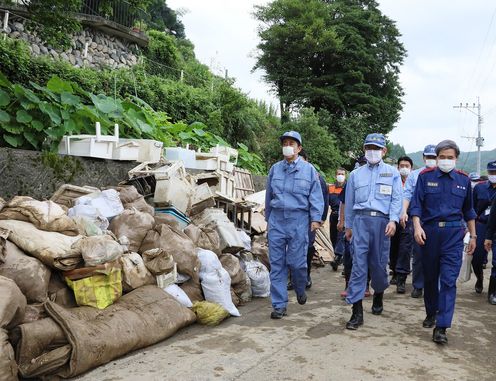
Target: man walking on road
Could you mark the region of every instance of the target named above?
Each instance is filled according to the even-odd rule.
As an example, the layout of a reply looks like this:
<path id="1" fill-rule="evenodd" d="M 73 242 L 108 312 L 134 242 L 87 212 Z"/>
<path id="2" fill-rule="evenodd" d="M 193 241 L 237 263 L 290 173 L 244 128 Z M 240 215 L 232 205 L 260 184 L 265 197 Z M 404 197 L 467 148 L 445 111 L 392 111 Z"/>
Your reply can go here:
<path id="1" fill-rule="evenodd" d="M 313 166 L 299 157 L 299 153 L 302 148 L 302 140 L 300 134 L 294 131 L 290 131 L 283 134 L 280 138 L 284 160 L 278 162 L 271 167 L 267 181 L 265 205 L 265 217 L 268 223 L 268 237 L 270 264 L 271 295 L 273 310 L 270 318 L 279 319 L 285 316 L 288 300 L 287 284 L 289 268 L 298 303 L 302 305 L 306 303 L 307 297 L 305 291 L 305 287 L 307 283 L 307 253 L 309 238 L 308 234 L 309 230 L 314 231 L 320 227 L 324 205 L 321 186 L 317 172 Z"/>
<path id="2" fill-rule="evenodd" d="M 459 147 L 452 140 L 445 140 L 436 145 L 437 167 L 426 169 L 418 177 L 410 210 L 413 221 L 415 241 L 422 247 L 422 261 L 424 276 L 424 301 L 426 312 L 426 317 L 423 323 L 423 327 L 428 328 L 434 327 L 432 340 L 440 345 L 449 342 L 445 330 L 451 327 L 454 312 L 456 296 L 456 283 L 462 263 L 463 243 L 465 228 L 464 219 L 471 235 L 467 253 L 472 256 L 476 244 L 475 219 L 476 215 L 473 206 L 470 180 L 466 174 L 455 169 L 456 163 L 460 153 Z"/>
<path id="3" fill-rule="evenodd" d="M 353 313 L 346 325 L 347 329 L 356 330 L 363 322 L 363 311 L 362 300 L 365 295 L 367 280 L 367 272 L 370 271 L 371 285 L 374 290 L 372 313 L 378 315 L 383 312 L 383 294 L 389 283 L 387 269 L 390 247 L 390 237 L 394 235 L 401 211 L 401 196 L 402 192 L 400 175 L 397 169 L 384 163 L 382 159 L 387 152 L 385 137 L 381 134 L 376 133 L 367 135 L 364 145 L 365 155 L 368 164 L 358 168 L 351 173 L 347 183 L 345 206 L 345 234 L 349 241 L 353 236 L 352 245 L 353 265 L 346 299 L 347 303 L 353 305 Z"/>

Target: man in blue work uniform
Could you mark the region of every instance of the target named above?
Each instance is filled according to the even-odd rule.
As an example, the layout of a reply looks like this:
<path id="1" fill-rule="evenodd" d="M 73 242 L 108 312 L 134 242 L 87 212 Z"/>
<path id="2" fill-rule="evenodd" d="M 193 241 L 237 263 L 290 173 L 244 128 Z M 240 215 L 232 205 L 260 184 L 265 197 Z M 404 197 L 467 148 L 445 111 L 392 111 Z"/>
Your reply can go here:
<path id="1" fill-rule="evenodd" d="M 490 282 L 488 292 L 488 302 L 493 305 L 496 305 L 496 239 L 496 197 L 492 203 L 486 228 L 486 233 L 485 237 L 484 246 L 487 252 L 492 251 L 492 266 Z M 492 176 L 492 180 L 496 181 L 496 174 Z"/>
<path id="2" fill-rule="evenodd" d="M 405 184 L 403 194 L 403 208 L 400 220 L 401 226 L 405 228 L 409 222 L 409 208 L 413 195 L 419 174 L 427 168 L 431 168 L 436 167 L 437 163 L 436 158 L 435 145 L 428 145 L 424 147 L 423 155 L 423 159 L 425 166 L 413 171 L 408 177 Z M 413 246 L 412 273 L 412 283 L 413 289 L 411 293 L 411 298 L 418 298 L 422 297 L 424 285 L 424 280 L 422 267 L 421 250 L 420 246 L 414 241 Z"/>
<path id="3" fill-rule="evenodd" d="M 473 206 L 470 180 L 466 174 L 455 169 L 456 163 L 460 153 L 458 146 L 452 140 L 445 140 L 436 145 L 437 167 L 424 170 L 418 177 L 410 210 L 414 226 L 414 235 L 415 239 L 422 249 L 422 258 L 424 277 L 424 301 L 426 312 L 426 317 L 423 323 L 423 327 L 428 328 L 434 327 L 432 340 L 440 345 L 448 342 L 446 329 L 451 327 L 454 312 L 456 296 L 456 283 L 462 263 L 463 241 L 465 230 L 464 219 L 470 233 L 470 240 L 467 251 L 470 256 L 473 252 L 476 244 L 475 219 L 476 215 Z"/>
<path id="4" fill-rule="evenodd" d="M 368 164 L 357 169 L 351 173 L 347 183 L 345 206 L 345 221 L 346 237 L 349 241 L 353 237 L 352 245 L 353 265 L 346 300 L 348 304 L 353 304 L 353 313 L 345 328 L 354 330 L 363 324 L 363 314 L 362 299 L 364 298 L 367 280 L 367 272 L 370 271 L 371 285 L 374 290 L 372 313 L 378 315 L 383 312 L 383 294 L 389 283 L 387 269 L 390 246 L 390 237 L 395 234 L 396 224 L 399 220 L 402 204 L 402 190 L 400 174 L 395 167 L 386 164 L 381 160 L 387 152 L 385 137 L 381 134 L 374 133 L 367 136 L 364 145 L 365 154 Z"/>
<path id="5" fill-rule="evenodd" d="M 324 204 L 321 187 L 318 175 L 314 167 L 309 163 L 301 159 L 298 155 L 302 148 L 301 135 L 293 130 L 285 133 L 280 137 L 284 159 L 271 167 L 267 181 L 265 205 L 265 217 L 268 223 L 268 237 L 270 264 L 271 295 L 273 310 L 270 318 L 279 319 L 286 315 L 286 310 L 288 301 L 287 284 L 289 268 L 298 303 L 305 304 L 307 299 L 305 288 L 307 281 L 307 252 L 309 239 L 308 234 L 309 230 L 314 231 L 320 227 Z"/>
<path id="6" fill-rule="evenodd" d="M 476 224 L 477 244 L 473 256 L 472 263 L 472 267 L 477 279 L 475 286 L 476 293 L 482 293 L 483 289 L 483 266 L 487 261 L 488 252 L 484 249 L 484 241 L 486 233 L 486 225 L 489 218 L 491 203 L 496 197 L 496 161 L 492 161 L 487 164 L 488 177 L 487 181 L 480 182 L 473 188 L 473 202 L 475 211 L 477 215 Z"/>

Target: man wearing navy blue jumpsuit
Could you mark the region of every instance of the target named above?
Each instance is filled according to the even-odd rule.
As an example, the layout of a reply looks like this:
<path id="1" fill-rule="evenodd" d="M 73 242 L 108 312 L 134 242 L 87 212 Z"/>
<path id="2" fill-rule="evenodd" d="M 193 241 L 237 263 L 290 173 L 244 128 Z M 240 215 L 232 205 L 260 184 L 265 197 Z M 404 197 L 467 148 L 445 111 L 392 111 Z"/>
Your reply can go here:
<path id="1" fill-rule="evenodd" d="M 488 294 L 488 302 L 493 305 L 496 305 L 496 255 L 493 253 L 496 253 L 496 197 L 492 203 L 489 214 L 488 222 L 487 222 L 485 238 L 484 242 L 484 246 L 487 252 L 492 250 L 493 254 L 492 259 L 492 267 L 489 287 Z"/>
<path id="2" fill-rule="evenodd" d="M 426 312 L 426 318 L 423 323 L 423 327 L 430 328 L 435 325 L 433 333 L 433 341 L 439 344 L 447 343 L 446 329 L 451 327 L 454 312 L 456 296 L 456 283 L 462 263 L 462 255 L 464 247 L 463 240 L 465 232 L 465 220 L 471 236 L 467 252 L 471 256 L 476 246 L 475 221 L 476 216 L 473 206 L 470 180 L 466 174 L 455 169 L 457 159 L 460 152 L 456 143 L 450 140 L 444 140 L 436 146 L 437 162 L 437 167 L 427 169 L 419 174 L 410 210 L 413 221 L 415 233 L 415 239 L 422 248 L 422 260 L 424 276 L 424 301 Z"/>
<path id="3" fill-rule="evenodd" d="M 289 267 L 293 284 L 299 304 L 305 304 L 307 299 L 305 288 L 307 281 L 307 252 L 309 240 L 308 234 L 309 230 L 314 231 L 320 227 L 324 204 L 319 177 L 315 169 L 310 163 L 306 162 L 298 156 L 302 143 L 300 134 L 294 131 L 290 131 L 281 136 L 284 159 L 271 167 L 267 181 L 265 205 L 265 217 L 268 223 L 268 237 L 270 264 L 271 295 L 273 310 L 270 318 L 279 319 L 285 315 L 288 301 L 287 284 Z"/>
<path id="4" fill-rule="evenodd" d="M 351 173 L 347 183 L 345 205 L 345 219 L 346 237 L 349 241 L 353 236 L 352 245 L 353 265 L 346 298 L 347 303 L 353 304 L 353 314 L 346 325 L 347 329 L 356 329 L 363 324 L 363 313 L 362 300 L 365 295 L 367 280 L 367 272 L 370 271 L 371 285 L 374 290 L 372 313 L 377 315 L 382 313 L 383 307 L 383 292 L 389 286 L 387 269 L 390 247 L 390 237 L 394 235 L 401 211 L 402 203 L 402 188 L 400 174 L 396 168 L 385 163 L 381 160 L 387 151 L 384 135 L 375 133 L 367 136 L 364 145 L 365 154 L 368 164 L 358 168 Z"/>
<path id="5" fill-rule="evenodd" d="M 437 164 L 436 160 L 435 145 L 428 145 L 424 147 L 423 156 L 423 160 L 425 164 L 423 167 L 413 171 L 408 177 L 405 183 L 403 194 L 403 208 L 400 220 L 400 224 L 405 228 L 409 222 L 409 207 L 412 199 L 419 174 L 427 168 L 435 167 Z M 424 280 L 422 267 L 421 250 L 420 246 L 414 240 L 413 244 L 412 273 L 412 283 L 413 289 L 411 293 L 411 297 L 416 298 L 422 297 L 424 284 Z"/>
<path id="6" fill-rule="evenodd" d="M 477 279 L 475 286 L 475 291 L 478 293 L 482 293 L 483 289 L 483 266 L 487 261 L 488 252 L 484 249 L 484 242 L 486 234 L 486 227 L 489 219 L 491 203 L 496 197 L 496 160 L 487 163 L 488 181 L 479 182 L 473 189 L 473 198 L 474 208 L 477 215 L 476 223 L 477 245 L 473 255 L 472 266 Z"/>

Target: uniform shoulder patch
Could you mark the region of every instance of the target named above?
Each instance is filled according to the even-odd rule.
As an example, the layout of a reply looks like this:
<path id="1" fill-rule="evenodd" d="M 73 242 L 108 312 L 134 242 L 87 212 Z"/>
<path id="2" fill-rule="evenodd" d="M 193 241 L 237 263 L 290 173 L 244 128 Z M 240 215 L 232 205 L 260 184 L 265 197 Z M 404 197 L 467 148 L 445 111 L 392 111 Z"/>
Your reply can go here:
<path id="1" fill-rule="evenodd" d="M 420 174 L 422 174 L 434 171 L 437 167 L 429 167 L 431 168 L 426 168 L 419 173 Z"/>
<path id="2" fill-rule="evenodd" d="M 467 177 L 468 177 L 468 174 L 462 170 L 458 169 L 455 169 L 456 173 L 463 175 Z"/>

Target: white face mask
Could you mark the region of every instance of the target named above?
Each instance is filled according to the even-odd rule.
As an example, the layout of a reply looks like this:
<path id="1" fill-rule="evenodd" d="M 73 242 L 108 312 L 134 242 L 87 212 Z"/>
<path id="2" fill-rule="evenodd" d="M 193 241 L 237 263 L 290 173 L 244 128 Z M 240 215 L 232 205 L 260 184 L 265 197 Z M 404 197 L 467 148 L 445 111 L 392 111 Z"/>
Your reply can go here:
<path id="1" fill-rule="evenodd" d="M 373 165 L 379 163 L 382 158 L 382 150 L 366 150 L 365 153 L 365 157 L 368 162 L 369 163 Z"/>
<path id="2" fill-rule="evenodd" d="M 426 159 L 425 162 L 426 167 L 431 168 L 436 166 L 437 164 L 436 160 L 434 159 Z"/>
<path id="3" fill-rule="evenodd" d="M 488 181 L 493 184 L 495 184 L 496 182 L 496 175 L 488 175 Z"/>
<path id="4" fill-rule="evenodd" d="M 455 160 L 447 159 L 440 159 L 437 164 L 438 164 L 439 169 L 444 172 L 447 173 L 454 169 L 456 165 L 456 161 Z"/>
<path id="5" fill-rule="evenodd" d="M 294 153 L 294 148 L 291 146 L 283 146 L 282 148 L 282 152 L 285 157 L 290 157 L 294 156 L 295 152 Z"/>
<path id="6" fill-rule="evenodd" d="M 345 175 L 338 175 L 337 174 L 336 179 L 338 183 L 343 183 L 345 180 Z"/>
<path id="7" fill-rule="evenodd" d="M 399 169 L 400 175 L 404 177 L 406 177 L 411 173 L 411 169 L 409 168 L 403 167 Z"/>

